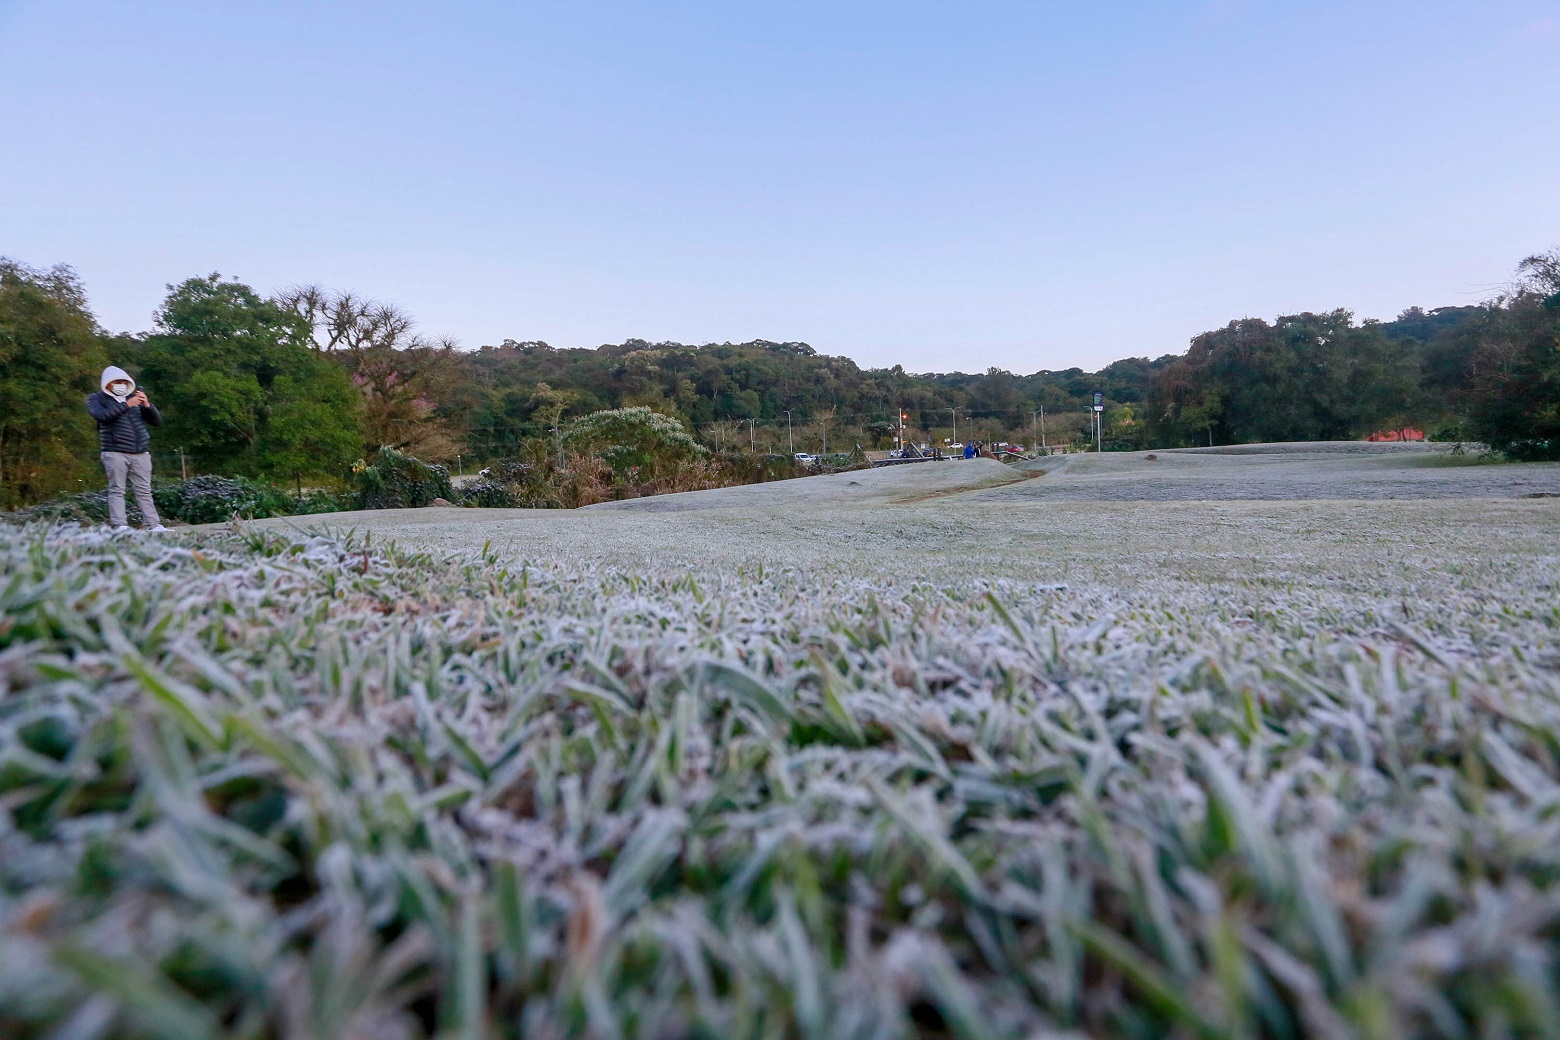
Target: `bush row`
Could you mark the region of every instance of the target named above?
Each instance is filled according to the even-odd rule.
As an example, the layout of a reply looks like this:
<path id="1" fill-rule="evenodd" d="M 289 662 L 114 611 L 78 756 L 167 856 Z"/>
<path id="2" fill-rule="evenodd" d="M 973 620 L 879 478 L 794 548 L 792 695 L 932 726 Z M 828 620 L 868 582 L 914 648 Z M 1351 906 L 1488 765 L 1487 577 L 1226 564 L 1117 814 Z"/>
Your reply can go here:
<path id="1" fill-rule="evenodd" d="M 346 490 L 313 489 L 297 495 L 271 483 L 241 477 L 201 476 L 178 482 L 154 483 L 153 499 L 162 520 L 191 524 L 217 523 L 236 516 L 247 519 L 371 509 L 425 506 L 439 499 L 453 501 L 455 496 L 447 470 L 386 448 L 354 467 L 353 487 Z M 106 489 L 63 496 L 27 509 L 0 515 L 13 522 L 48 520 L 103 523 L 108 521 L 108 495 Z M 143 522 L 134 494 L 126 494 L 127 517 L 133 525 Z"/>
<path id="2" fill-rule="evenodd" d="M 341 496 L 325 494 L 295 496 L 271 484 L 244 478 L 202 476 L 180 482 L 153 484 L 153 500 L 162 519 L 192 524 L 219 522 L 236 515 L 246 518 L 260 518 L 309 512 L 322 512 L 351 507 L 341 505 Z M 45 503 L 5 515 L 6 520 L 25 522 L 42 519 L 100 523 L 108 521 L 108 494 L 105 489 L 63 496 Z M 126 494 L 127 519 L 134 525 L 144 520 L 134 495 Z"/>
<path id="3" fill-rule="evenodd" d="M 310 490 L 299 496 L 273 484 L 242 477 L 205 476 L 154 485 L 153 498 L 162 520 L 191 524 L 218 523 L 234 517 L 249 519 L 367 509 L 415 508 L 440 503 L 487 508 L 571 508 L 602 501 L 783 479 L 802 473 L 791 456 L 732 454 L 698 460 L 658 479 L 623 484 L 598 459 L 576 454 L 556 462 L 552 456 L 532 461 L 503 460 L 482 471 L 480 478 L 457 492 L 445 466 L 427 463 L 389 447 L 353 467 L 353 482 L 350 490 Z M 50 520 L 104 523 L 109 518 L 106 489 L 69 495 L 0 517 L 15 522 Z M 133 494 L 127 494 L 127 516 L 132 525 L 143 522 Z M 840 456 L 836 468 L 851 468 L 855 458 Z"/>
<path id="4" fill-rule="evenodd" d="M 575 508 L 601 502 L 771 481 L 801 476 L 809 471 L 788 455 L 738 453 L 705 455 L 657 472 L 639 467 L 613 468 L 607 461 L 588 454 L 566 454 L 562 459 L 544 451 L 527 460 L 507 459 L 484 469 L 479 478 L 462 489 L 460 505 L 491 508 Z M 828 468 L 812 467 L 814 472 L 858 467 L 855 456 L 841 456 Z M 867 466 L 864 455 L 858 465 Z"/>

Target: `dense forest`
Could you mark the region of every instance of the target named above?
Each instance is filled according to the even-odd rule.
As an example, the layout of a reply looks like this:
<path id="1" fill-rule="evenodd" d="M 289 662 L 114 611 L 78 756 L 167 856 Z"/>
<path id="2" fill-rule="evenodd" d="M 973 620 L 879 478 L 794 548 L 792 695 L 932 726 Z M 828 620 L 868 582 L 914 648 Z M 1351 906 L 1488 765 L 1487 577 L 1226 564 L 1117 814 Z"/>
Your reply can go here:
<path id="1" fill-rule="evenodd" d="M 1440 439 L 1479 441 L 1514 458 L 1560 458 L 1560 250 L 1524 259 L 1509 290 L 1480 305 L 1406 310 L 1393 321 L 1358 321 L 1348 310 L 1242 319 L 1192 338 L 1186 354 L 1123 358 L 1099 370 L 911 374 L 901 367 L 869 370 L 796 341 L 689 345 L 632 340 L 591 349 L 512 341 L 468 351 L 417 333 L 413 321 L 395 306 L 304 284 L 265 296 L 217 274 L 170 286 L 150 334 L 110 336 L 96 324 L 82 283 L 67 266 L 44 271 L 0 259 L 0 505 L 15 506 L 96 481 L 93 433 L 81 403 L 107 362 L 127 368 L 145 383 L 169 419 L 153 446 L 162 472 L 210 472 L 295 480 L 336 476 L 381 445 L 460 467 L 550 450 L 583 417 L 605 409 L 644 406 L 684 422 L 700 442 L 717 453 L 816 451 L 888 446 L 903 428 L 908 439 L 1073 444 L 1086 440 L 1093 393 L 1105 397 L 1103 437 L 1106 450 L 1286 440 L 1349 439 L 1412 426 Z"/>

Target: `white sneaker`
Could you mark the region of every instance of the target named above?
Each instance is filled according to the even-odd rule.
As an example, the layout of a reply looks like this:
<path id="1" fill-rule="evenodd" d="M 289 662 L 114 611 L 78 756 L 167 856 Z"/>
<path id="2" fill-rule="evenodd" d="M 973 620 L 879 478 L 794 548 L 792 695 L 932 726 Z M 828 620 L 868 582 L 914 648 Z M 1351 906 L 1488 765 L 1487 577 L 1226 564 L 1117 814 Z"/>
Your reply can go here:
<path id="1" fill-rule="evenodd" d="M 149 533 L 167 533 L 171 529 L 169 529 L 160 523 L 152 527 L 144 529 Z"/>

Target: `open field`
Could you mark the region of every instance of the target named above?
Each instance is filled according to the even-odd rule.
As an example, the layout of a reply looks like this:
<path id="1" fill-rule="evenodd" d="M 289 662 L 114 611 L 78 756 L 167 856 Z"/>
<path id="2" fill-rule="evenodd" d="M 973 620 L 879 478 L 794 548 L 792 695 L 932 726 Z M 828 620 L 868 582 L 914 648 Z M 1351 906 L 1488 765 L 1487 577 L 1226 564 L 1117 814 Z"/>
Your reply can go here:
<path id="1" fill-rule="evenodd" d="M 1002 498 L 1029 497 L 1050 500 L 1303 500 L 1358 499 L 1369 500 L 1560 496 L 1560 463 L 1506 465 L 1451 453 L 1447 445 L 1351 443 L 1335 444 L 1258 445 L 1096 455 L 1080 454 L 1030 464 L 1051 479 L 1029 483 Z"/>
<path id="2" fill-rule="evenodd" d="M 1039 477 L 983 461 L 910 466 L 556 512 L 434 509 L 273 521 L 157 539 L 62 529 L 0 530 L 0 1035 L 23 1037 L 964 1037 L 1557 1037 L 1560 1022 L 1560 501 L 1520 496 L 1560 488 L 1557 467 L 1459 465 L 1421 451 L 1052 459 Z M 1419 490 L 1373 501 L 1383 485 Z"/>

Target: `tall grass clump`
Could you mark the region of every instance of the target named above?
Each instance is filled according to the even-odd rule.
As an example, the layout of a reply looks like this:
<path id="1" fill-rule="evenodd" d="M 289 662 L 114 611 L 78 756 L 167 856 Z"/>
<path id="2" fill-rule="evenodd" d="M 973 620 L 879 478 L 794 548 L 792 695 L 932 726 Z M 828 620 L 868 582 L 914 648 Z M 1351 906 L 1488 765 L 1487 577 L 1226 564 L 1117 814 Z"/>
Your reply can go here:
<path id="1" fill-rule="evenodd" d="M 1560 1030 L 1560 677 L 1554 604 L 1451 601 L 1417 627 L 1317 595 L 1256 616 L 1169 586 L 1154 604 L 1096 591 L 1000 582 L 931 587 L 773 571 L 613 570 L 584 562 L 419 554 L 354 539 L 286 538 L 239 528 L 156 542 L 36 525 L 0 536 L 0 1034 L 9 1037 L 965 1037 L 1552 1037 Z"/>

